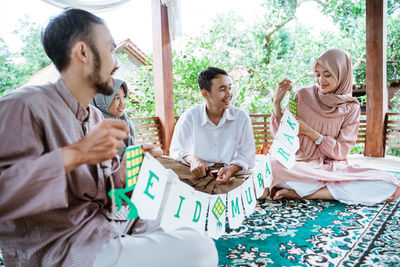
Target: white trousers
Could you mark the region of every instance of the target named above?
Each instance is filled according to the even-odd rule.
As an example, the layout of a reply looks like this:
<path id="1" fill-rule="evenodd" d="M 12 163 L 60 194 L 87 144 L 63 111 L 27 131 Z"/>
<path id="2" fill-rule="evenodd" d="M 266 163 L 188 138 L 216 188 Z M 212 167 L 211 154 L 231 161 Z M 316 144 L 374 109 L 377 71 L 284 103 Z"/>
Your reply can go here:
<path id="1" fill-rule="evenodd" d="M 299 196 L 304 197 L 313 193 L 326 186 L 329 191 L 335 200 L 339 201 L 346 204 L 359 204 L 371 206 L 386 200 L 392 196 L 396 189 L 395 185 L 382 181 L 374 180 L 376 181 L 359 181 L 341 182 L 337 183 L 333 182 L 303 181 L 292 181 L 279 184 L 278 187 L 290 189 L 294 190 Z"/>
<path id="2" fill-rule="evenodd" d="M 98 254 L 93 266 L 98 267 L 130 267 L 132 266 L 143 267 L 213 267 L 218 265 L 218 256 L 214 241 L 203 233 L 199 233 L 193 229 L 186 227 L 180 228 L 171 232 L 165 232 L 160 226 L 161 219 L 166 205 L 168 195 L 170 191 L 173 179 L 180 179 L 174 176 L 169 178 L 165 190 L 164 196 L 158 216 L 156 220 L 138 220 L 133 229 L 133 235 L 126 235 L 110 241 L 106 243 Z M 121 225 L 114 224 L 114 227 L 118 232 Z"/>
<path id="3" fill-rule="evenodd" d="M 216 248 L 213 240 L 200 233 L 192 229 L 184 227 L 168 233 L 160 230 L 146 234 L 129 235 L 114 239 L 106 243 L 96 257 L 93 267 L 132 267 L 130 266 L 144 267 L 213 267 L 218 265 L 218 257 Z"/>

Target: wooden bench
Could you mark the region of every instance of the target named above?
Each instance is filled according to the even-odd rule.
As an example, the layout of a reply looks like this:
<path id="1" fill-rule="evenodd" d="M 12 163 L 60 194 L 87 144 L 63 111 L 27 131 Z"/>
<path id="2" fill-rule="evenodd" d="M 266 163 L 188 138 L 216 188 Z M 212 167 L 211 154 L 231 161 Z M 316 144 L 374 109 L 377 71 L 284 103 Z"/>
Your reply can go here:
<path id="1" fill-rule="evenodd" d="M 139 144 L 147 143 L 151 143 L 155 145 L 160 148 L 162 148 L 161 130 L 161 126 L 160 121 L 158 117 L 149 117 L 147 118 L 135 118 L 131 120 L 133 123 L 135 127 L 135 133 L 136 143 Z"/>
<path id="2" fill-rule="evenodd" d="M 356 144 L 365 144 L 366 134 L 366 113 L 364 112 L 362 113 L 361 114 L 359 128 L 358 136 L 357 137 Z"/>
<path id="3" fill-rule="evenodd" d="M 148 143 L 152 143 L 161 148 L 163 143 L 161 137 L 161 125 L 158 117 L 150 117 L 148 118 L 137 118 L 131 119 L 135 126 L 136 140 L 138 144 Z M 253 128 L 256 147 L 256 153 L 261 154 L 265 154 L 269 149 L 273 141 L 270 131 L 270 114 L 252 114 L 250 117 L 252 121 Z M 400 147 L 400 113 L 386 113 L 386 136 L 385 138 L 387 147 Z M 359 130 L 356 143 L 359 144 L 365 144 L 366 130 L 366 114 L 362 112 L 360 121 Z M 177 122 L 179 117 L 175 117 Z"/>
<path id="4" fill-rule="evenodd" d="M 266 154 L 268 151 L 271 145 L 272 145 L 273 139 L 270 132 L 270 119 L 271 115 L 269 114 L 251 114 L 250 117 L 252 122 L 255 142 L 256 148 L 256 154 Z"/>
<path id="5" fill-rule="evenodd" d="M 395 147 L 400 148 L 400 113 L 387 113 L 386 116 L 385 120 L 386 124 L 385 129 L 386 135 L 385 139 L 387 148 L 388 147 Z"/>

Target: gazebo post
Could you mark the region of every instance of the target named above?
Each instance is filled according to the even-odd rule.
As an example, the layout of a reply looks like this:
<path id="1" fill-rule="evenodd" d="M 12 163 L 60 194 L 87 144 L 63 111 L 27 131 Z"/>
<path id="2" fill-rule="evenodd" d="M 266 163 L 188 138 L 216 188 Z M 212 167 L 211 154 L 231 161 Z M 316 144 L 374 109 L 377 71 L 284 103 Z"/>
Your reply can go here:
<path id="1" fill-rule="evenodd" d="M 174 116 L 174 97 L 173 82 L 172 59 L 171 44 L 169 31 L 167 7 L 161 4 L 161 0 L 152 0 L 152 17 L 153 39 L 153 65 L 154 79 L 155 101 L 155 110 L 156 116 L 160 118 L 161 128 L 161 136 L 164 154 L 168 156 L 170 144 L 172 137 L 175 123 Z"/>
<path id="2" fill-rule="evenodd" d="M 364 156 L 385 157 L 385 116 L 387 111 L 388 101 L 388 95 L 386 83 L 387 78 L 386 67 L 386 44 L 387 32 L 386 28 L 387 4 L 387 0 L 378 1 L 374 0 L 367 0 L 366 3 L 366 92 L 367 96 L 366 115 L 366 139 Z"/>

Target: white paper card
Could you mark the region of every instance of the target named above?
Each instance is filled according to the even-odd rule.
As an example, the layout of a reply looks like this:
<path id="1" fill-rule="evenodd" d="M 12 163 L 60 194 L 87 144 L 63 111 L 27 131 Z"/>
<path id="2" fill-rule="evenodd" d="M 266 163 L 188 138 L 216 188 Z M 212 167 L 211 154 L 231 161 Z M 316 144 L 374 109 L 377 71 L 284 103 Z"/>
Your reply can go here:
<path id="1" fill-rule="evenodd" d="M 207 227 L 207 232 L 208 236 L 214 239 L 218 239 L 221 235 L 225 234 L 226 221 L 226 205 L 227 195 L 225 194 L 220 194 L 218 195 L 211 195 L 210 202 L 208 218 Z M 216 213 L 221 216 L 217 220 L 217 218 L 213 211 L 215 203 L 216 203 L 219 198 L 221 202 L 225 205 L 224 209 L 221 208 L 221 206 L 215 207 L 215 213 Z"/>
<path id="2" fill-rule="evenodd" d="M 256 205 L 257 201 L 255 196 L 253 183 L 252 179 L 248 178 L 242 185 L 242 197 L 245 215 L 248 217 L 254 212 Z"/>
<path id="3" fill-rule="evenodd" d="M 293 115 L 288 108 L 286 108 L 282 116 L 280 124 L 281 124 L 280 127 L 283 125 L 287 125 L 293 134 L 297 136 L 299 131 L 299 124 Z"/>
<path id="4" fill-rule="evenodd" d="M 263 160 L 264 174 L 264 184 L 265 188 L 270 188 L 271 184 L 272 184 L 273 178 L 271 162 L 270 154 L 266 154 Z"/>
<path id="5" fill-rule="evenodd" d="M 139 218 L 144 219 L 152 220 L 156 219 L 160 208 L 161 202 L 164 196 L 165 188 L 168 178 L 166 174 L 166 169 L 152 156 L 148 153 L 145 153 L 139 174 L 136 186 L 132 194 L 131 200 L 136 206 L 138 210 Z"/>
<path id="6" fill-rule="evenodd" d="M 239 227 L 242 223 L 244 219 L 244 213 L 242 199 L 241 197 L 242 187 L 240 186 L 229 192 L 228 193 L 228 201 L 227 205 L 228 209 L 228 219 L 230 228 L 235 229 Z"/>
<path id="7" fill-rule="evenodd" d="M 296 152 L 299 148 L 300 147 L 298 135 L 292 130 L 291 126 L 287 123 L 282 123 L 279 128 L 277 133 L 275 137 L 275 141 L 277 139 L 285 146 Z"/>
<path id="8" fill-rule="evenodd" d="M 205 229 L 207 213 L 209 205 L 209 201 L 210 195 L 193 189 L 191 193 L 190 201 L 188 206 L 189 208 L 188 214 L 190 215 L 188 222 L 188 226 L 192 228 L 193 228 L 199 232 L 204 233 Z"/>
<path id="9" fill-rule="evenodd" d="M 172 183 L 170 191 L 164 211 L 161 220 L 161 227 L 166 231 L 172 231 L 180 227 L 188 226 L 190 216 L 189 212 L 190 208 L 189 209 L 191 198 L 191 192 L 192 188 L 186 184 L 179 181 Z"/>
<path id="10" fill-rule="evenodd" d="M 264 191 L 263 178 L 263 174 L 264 172 L 261 167 L 255 167 L 252 174 L 252 178 L 254 185 L 256 197 L 257 199 L 261 197 L 263 195 Z"/>
<path id="11" fill-rule="evenodd" d="M 295 163 L 295 151 L 293 151 L 283 145 L 279 140 L 275 139 L 270 149 L 271 156 L 272 156 L 278 159 L 280 163 L 286 167 L 288 169 L 290 169 Z"/>

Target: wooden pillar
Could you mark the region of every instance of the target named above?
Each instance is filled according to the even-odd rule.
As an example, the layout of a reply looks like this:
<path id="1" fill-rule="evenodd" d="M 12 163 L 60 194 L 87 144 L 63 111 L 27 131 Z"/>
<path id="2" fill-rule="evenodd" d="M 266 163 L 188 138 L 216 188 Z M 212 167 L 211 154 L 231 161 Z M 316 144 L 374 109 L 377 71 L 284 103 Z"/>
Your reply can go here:
<path id="1" fill-rule="evenodd" d="M 153 63 L 154 79 L 155 101 L 155 109 L 156 115 L 160 118 L 163 147 L 164 154 L 168 155 L 175 123 L 174 118 L 174 99 L 173 82 L 172 59 L 171 45 L 168 22 L 168 16 L 167 7 L 162 5 L 161 4 L 160 0 L 152 0 L 152 17 L 153 39 Z"/>
<path id="2" fill-rule="evenodd" d="M 366 3 L 366 91 L 367 95 L 366 116 L 366 140 L 364 156 L 385 157 L 385 135 L 384 131 L 385 117 L 387 110 L 388 103 L 387 98 L 387 89 L 386 82 L 387 78 L 386 67 L 386 40 L 387 32 L 386 27 L 387 5 L 387 0 L 367 0 Z"/>

